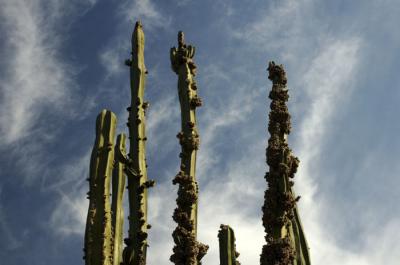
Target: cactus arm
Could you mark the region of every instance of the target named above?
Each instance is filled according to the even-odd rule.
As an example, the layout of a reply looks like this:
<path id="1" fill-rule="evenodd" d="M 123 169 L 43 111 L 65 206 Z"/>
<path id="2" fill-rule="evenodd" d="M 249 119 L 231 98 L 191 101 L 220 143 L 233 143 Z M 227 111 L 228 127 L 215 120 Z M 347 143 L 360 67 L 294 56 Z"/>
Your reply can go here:
<path id="1" fill-rule="evenodd" d="M 147 189 L 153 185 L 155 181 L 148 181 L 145 147 L 146 138 L 145 129 L 145 113 L 148 103 L 144 101 L 144 97 L 146 78 L 147 73 L 144 62 L 144 45 L 145 39 L 141 23 L 137 21 L 132 37 L 132 58 L 126 61 L 126 65 L 130 66 L 131 93 L 132 97 L 130 107 L 128 107 L 129 115 L 128 122 L 130 145 L 130 150 L 125 169 L 128 180 L 129 206 L 129 237 L 125 240 L 126 246 L 123 255 L 124 265 L 140 265 L 145 264 L 146 260 L 147 240 L 147 231 L 149 226 L 147 222 Z"/>
<path id="2" fill-rule="evenodd" d="M 291 230 L 292 228 L 293 232 L 292 233 L 293 237 L 292 239 L 295 243 L 297 259 L 297 264 L 302 265 L 311 265 L 311 260 L 309 254 L 309 249 L 301 222 L 297 207 L 295 207 L 293 211 L 294 211 L 294 219 L 292 222 Z"/>
<path id="3" fill-rule="evenodd" d="M 235 241 L 235 237 L 233 229 L 227 225 L 221 225 L 220 228 L 218 235 L 219 241 L 220 263 L 220 265 L 240 265 L 239 261 L 237 261 L 239 254 L 236 250 Z"/>
<path id="4" fill-rule="evenodd" d="M 285 72 L 282 65 L 276 65 L 271 61 L 268 68 L 269 74 L 268 78 L 273 82 L 272 90 L 269 96 L 272 101 L 268 127 L 270 134 L 267 151 L 267 162 L 269 169 L 265 177 L 268 183 L 268 188 L 265 193 L 265 199 L 263 208 L 263 224 L 265 228 L 266 235 L 265 239 L 267 244 L 263 246 L 260 262 L 263 265 L 281 264 L 284 265 L 310 265 L 310 262 L 307 244 L 301 224 L 296 204 L 300 197 L 295 197 L 292 187 L 294 183 L 292 179 L 297 170 L 299 160 L 293 156 L 287 142 L 287 137 L 290 132 L 290 115 L 287 108 L 286 103 L 289 97 L 286 85 L 287 81 Z"/>
<path id="5" fill-rule="evenodd" d="M 108 110 L 104 110 L 97 116 L 96 127 L 96 138 L 91 157 L 90 168 L 90 175 L 89 180 L 90 190 L 88 193 L 89 205 L 85 235 L 85 265 L 111 265 L 113 262 L 112 247 L 112 229 L 111 218 L 110 193 L 110 178 L 112 174 L 112 170 L 114 157 L 113 143 L 115 135 L 116 124 L 117 120 L 115 114 Z"/>
<path id="6" fill-rule="evenodd" d="M 113 256 L 113 265 L 118 265 L 122 262 L 122 258 L 123 226 L 124 213 L 123 208 L 123 198 L 125 186 L 124 159 L 126 157 L 125 153 L 126 153 L 125 149 L 126 135 L 124 134 L 119 134 L 117 137 L 114 154 L 115 154 L 114 165 L 112 180 L 112 203 L 111 207 L 112 211 L 112 225 L 114 233 Z"/>
<path id="7" fill-rule="evenodd" d="M 196 161 L 196 155 L 199 145 L 199 137 L 196 119 L 196 114 L 195 109 L 201 105 L 201 101 L 197 94 L 197 88 L 195 79 L 196 69 L 193 59 L 195 48 L 185 44 L 184 39 L 183 32 L 179 32 L 178 37 L 178 48 L 172 48 L 170 52 L 171 64 L 173 70 L 178 76 L 178 91 L 181 110 L 181 130 L 177 136 L 181 145 L 182 150 L 180 154 L 181 162 L 181 170 L 173 180 L 173 184 L 179 184 L 177 202 L 177 206 L 172 217 L 177 224 L 177 226 L 173 233 L 175 245 L 173 249 L 173 253 L 170 259 L 173 263 L 178 264 L 192 265 L 201 264 L 200 260 L 206 253 L 208 246 L 198 242 L 196 239 L 197 235 L 197 214 L 198 186 L 195 175 Z"/>

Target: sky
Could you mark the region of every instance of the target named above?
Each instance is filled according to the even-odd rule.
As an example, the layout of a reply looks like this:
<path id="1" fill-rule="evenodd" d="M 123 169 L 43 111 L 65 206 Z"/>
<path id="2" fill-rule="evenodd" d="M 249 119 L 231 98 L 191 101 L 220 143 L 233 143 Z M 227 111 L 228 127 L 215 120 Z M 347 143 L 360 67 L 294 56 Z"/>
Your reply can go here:
<path id="1" fill-rule="evenodd" d="M 198 154 L 199 209 L 198 240 L 211 246 L 202 264 L 219 264 L 217 235 L 220 223 L 234 227 L 241 264 L 258 264 L 265 233 L 261 221 L 264 190 L 268 187 L 263 177 L 268 168 L 265 162 L 269 100 L 267 96 L 271 86 L 266 70 L 269 60 L 285 65 L 290 96 L 288 105 L 292 118 L 292 129 L 288 143 L 300 161 L 293 190 L 302 197 L 298 205 L 313 265 L 397 265 L 400 258 L 400 162 L 399 122 L 400 76 L 396 69 L 400 69 L 400 2 L 396 0 L 347 1 L 287 0 L 254 1 L 214 0 L 0 0 L 0 198 L 0 261 L 4 265 L 83 264 L 83 241 L 88 203 L 86 196 L 90 153 L 94 142 L 96 116 L 104 108 L 112 110 L 119 117 L 118 132 L 126 132 L 127 107 L 130 101 L 129 72 L 123 62 L 130 56 L 130 39 L 135 21 L 141 19 L 146 37 L 145 60 L 148 71 L 146 98 L 151 103 L 147 117 L 147 145 L 148 175 L 158 183 L 150 192 L 148 221 L 152 226 L 149 237 L 148 264 L 170 264 L 173 242 L 171 234 L 175 226 L 172 217 L 177 189 L 171 182 L 178 171 L 180 146 L 175 136 L 180 129 L 180 109 L 177 94 L 177 77 L 170 67 L 169 49 L 177 44 L 177 31 L 184 30 L 187 43 L 196 46 L 197 82 L 203 105 L 197 112 L 201 142 Z"/>

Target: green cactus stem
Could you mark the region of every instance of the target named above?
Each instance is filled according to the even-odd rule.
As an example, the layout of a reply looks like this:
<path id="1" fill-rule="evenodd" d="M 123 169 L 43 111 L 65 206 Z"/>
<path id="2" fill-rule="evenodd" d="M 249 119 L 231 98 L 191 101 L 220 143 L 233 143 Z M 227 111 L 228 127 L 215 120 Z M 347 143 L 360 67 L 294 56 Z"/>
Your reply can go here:
<path id="1" fill-rule="evenodd" d="M 85 255 L 85 265 L 109 265 L 113 264 L 113 237 L 111 217 L 110 194 L 110 179 L 112 175 L 114 156 L 113 144 L 115 136 L 115 131 L 117 119 L 114 113 L 104 109 L 97 117 L 96 126 L 96 137 L 94 146 L 92 151 L 90 165 L 90 178 L 89 176 L 90 189 L 88 193 L 89 205 L 85 235 L 85 245 L 84 249 Z"/>
<path id="2" fill-rule="evenodd" d="M 113 265 L 118 265 L 122 262 L 123 234 L 123 221 L 124 217 L 123 204 L 123 198 L 125 186 L 125 177 L 124 168 L 125 166 L 123 162 L 126 157 L 125 145 L 126 139 L 126 134 L 119 134 L 117 137 L 114 154 L 115 154 L 113 173 L 112 180 L 112 203 L 111 207 L 112 211 L 112 225 L 114 233 L 113 258 Z"/>
<path id="3" fill-rule="evenodd" d="M 128 108 L 129 116 L 127 125 L 129 129 L 130 151 L 124 168 L 128 178 L 129 208 L 129 236 L 125 240 L 126 246 L 123 252 L 123 259 L 124 265 L 142 265 L 146 263 L 147 239 L 147 231 L 150 226 L 147 222 L 147 188 L 154 186 L 154 181 L 148 181 L 145 144 L 147 140 L 145 130 L 145 111 L 149 104 L 144 101 L 144 96 L 147 72 L 144 62 L 144 48 L 145 38 L 141 23 L 137 21 L 132 36 L 132 57 L 125 63 L 130 67 L 131 99 L 131 104 Z"/>
<path id="4" fill-rule="evenodd" d="M 177 206 L 172 217 L 177 224 L 177 226 L 173 233 L 173 237 L 175 244 L 170 260 L 177 265 L 192 265 L 201 264 L 200 260 L 206 253 L 209 247 L 197 241 L 197 216 L 198 186 L 195 175 L 196 158 L 196 154 L 199 147 L 199 136 L 196 121 L 196 107 L 201 106 L 201 101 L 197 94 L 197 87 L 195 79 L 196 69 L 193 59 L 196 50 L 193 46 L 185 44 L 183 32 L 178 32 L 178 48 L 173 47 L 170 52 L 171 64 L 173 70 L 178 76 L 178 91 L 181 110 L 181 131 L 177 136 L 181 145 L 181 162 L 180 171 L 173 180 L 173 184 L 179 184 L 177 202 Z"/>
<path id="5" fill-rule="evenodd" d="M 286 86 L 287 82 L 286 74 L 282 65 L 277 65 L 271 61 L 268 68 L 269 74 L 268 78 L 273 82 L 273 86 L 268 98 L 272 99 L 269 120 L 268 129 L 270 136 L 266 153 L 269 170 L 265 177 L 269 186 L 264 195 L 265 200 L 262 208 L 263 212 L 263 223 L 266 234 L 265 238 L 267 244 L 263 246 L 261 257 L 260 259 L 261 265 L 310 265 L 307 243 L 301 225 L 297 209 L 296 204 L 300 197 L 295 197 L 292 187 L 294 182 L 291 180 L 296 172 L 299 162 L 298 158 L 293 156 L 292 152 L 287 143 L 287 137 L 290 132 L 291 127 L 290 122 L 290 116 L 286 103 L 289 97 L 288 90 Z"/>
<path id="6" fill-rule="evenodd" d="M 227 225 L 225 225 L 221 224 L 220 229 L 218 234 L 219 242 L 220 261 L 220 265 L 240 265 L 240 262 L 236 260 L 239 256 L 239 253 L 236 251 L 235 238 L 234 232 L 232 228 Z"/>

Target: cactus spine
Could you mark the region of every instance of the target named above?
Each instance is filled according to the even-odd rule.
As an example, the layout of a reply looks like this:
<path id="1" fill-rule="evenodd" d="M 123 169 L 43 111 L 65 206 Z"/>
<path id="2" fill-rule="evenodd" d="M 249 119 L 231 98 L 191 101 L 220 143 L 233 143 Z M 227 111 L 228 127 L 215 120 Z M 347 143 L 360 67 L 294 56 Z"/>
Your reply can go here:
<path id="1" fill-rule="evenodd" d="M 177 226 L 173 233 L 175 245 L 170 260 L 177 265 L 192 265 L 201 264 L 200 260 L 206 253 L 208 246 L 197 241 L 197 214 L 198 186 L 195 175 L 196 159 L 196 154 L 199 147 L 199 136 L 196 121 L 196 115 L 195 108 L 201 106 L 201 101 L 197 94 L 197 88 L 195 79 L 196 69 L 193 59 L 196 50 L 193 46 L 185 44 L 183 32 L 178 32 L 178 48 L 173 47 L 170 52 L 171 64 L 173 70 L 178 76 L 178 91 L 181 110 L 181 130 L 177 136 L 182 150 L 180 154 L 181 162 L 180 171 L 173 180 L 173 184 L 179 184 L 177 202 L 177 206 L 172 217 L 177 224 Z"/>
<path id="2" fill-rule="evenodd" d="M 122 255 L 123 223 L 124 216 L 123 207 L 123 198 L 125 186 L 125 180 L 124 165 L 121 158 L 125 157 L 125 150 L 126 134 L 119 134 L 117 137 L 116 144 L 114 150 L 115 159 L 114 160 L 114 166 L 112 180 L 112 203 L 111 207 L 112 211 L 112 225 L 114 229 L 114 235 L 113 258 L 113 265 L 119 265 L 122 261 Z"/>
<path id="3" fill-rule="evenodd" d="M 262 265 L 309 265 L 310 263 L 307 246 L 296 207 L 296 203 L 300 197 L 295 198 L 292 188 L 294 182 L 291 180 L 296 172 L 299 162 L 298 158 L 293 155 L 291 150 L 288 146 L 287 137 L 290 132 L 290 116 L 286 103 L 289 97 L 288 90 L 286 86 L 287 82 L 286 74 L 282 65 L 276 65 L 271 61 L 268 68 L 269 74 L 268 78 L 273 82 L 273 86 L 268 98 L 272 99 L 269 120 L 268 129 L 270 136 L 266 153 L 269 170 L 265 177 L 268 183 L 268 187 L 264 196 L 265 200 L 262 208 L 263 212 L 263 224 L 265 228 L 267 244 L 263 246 L 261 257 L 260 261 Z"/>
<path id="4" fill-rule="evenodd" d="M 108 110 L 104 110 L 97 116 L 96 127 L 96 135 L 95 144 L 92 151 L 90 166 L 90 191 L 88 192 L 89 204 L 85 237 L 85 255 L 84 257 L 86 265 L 111 265 L 113 262 L 113 241 L 111 217 L 110 194 L 110 180 L 112 172 L 114 157 L 113 143 L 115 136 L 116 121 L 117 121 L 115 114 Z"/>
<path id="5" fill-rule="evenodd" d="M 236 260 L 239 256 L 239 254 L 236 250 L 235 241 L 235 237 L 233 229 L 227 225 L 225 225 L 221 224 L 220 229 L 218 234 L 219 242 L 220 261 L 220 265 L 240 265 L 240 262 Z"/>
<path id="6" fill-rule="evenodd" d="M 126 246 L 124 250 L 123 257 L 124 265 L 142 265 L 146 263 L 147 237 L 147 230 L 149 226 L 147 222 L 147 188 L 154 185 L 154 181 L 148 181 L 147 172 L 147 167 L 145 155 L 145 143 L 147 139 L 145 132 L 145 111 L 149 104 L 144 101 L 144 93 L 147 73 L 144 62 L 144 45 L 145 41 L 144 34 L 141 23 L 137 21 L 132 37 L 132 55 L 131 59 L 126 61 L 126 65 L 130 66 L 131 101 L 131 106 L 126 109 L 130 112 L 127 125 L 129 129 L 130 151 L 125 166 L 128 179 L 129 205 L 129 237 L 125 240 Z"/>

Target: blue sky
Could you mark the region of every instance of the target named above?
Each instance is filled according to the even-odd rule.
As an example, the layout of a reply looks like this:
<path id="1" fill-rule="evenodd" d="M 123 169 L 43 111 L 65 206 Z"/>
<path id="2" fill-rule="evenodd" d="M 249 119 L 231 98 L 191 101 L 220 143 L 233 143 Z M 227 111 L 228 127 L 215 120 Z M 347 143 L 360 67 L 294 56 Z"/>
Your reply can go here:
<path id="1" fill-rule="evenodd" d="M 399 24 L 400 2 L 395 0 L 351 1 L 282 0 L 278 1 L 188 0 L 170 1 L 134 0 L 0 0 L 0 195 L 0 259 L 2 264 L 82 264 L 83 237 L 88 203 L 86 199 L 89 158 L 94 138 L 95 118 L 102 108 L 112 109 L 119 118 L 118 132 L 126 132 L 127 107 L 130 99 L 128 70 L 123 64 L 130 52 L 130 39 L 135 20 L 142 20 L 146 37 L 145 62 L 149 71 L 146 94 L 151 104 L 148 114 L 148 150 L 149 176 L 159 183 L 150 193 L 149 221 L 152 226 L 147 264 L 169 264 L 173 243 L 171 234 L 175 226 L 171 217 L 175 205 L 176 189 L 171 182 L 179 167 L 179 145 L 175 135 L 179 131 L 180 121 L 176 84 L 177 78 L 170 68 L 169 48 L 176 45 L 177 31 L 184 30 L 187 42 L 197 47 L 195 58 L 198 68 L 197 82 L 204 106 L 197 111 L 201 141 L 197 169 L 200 188 L 199 223 L 199 240 L 211 246 L 203 264 L 218 264 L 218 228 L 221 223 L 229 224 L 235 229 L 241 264 L 258 264 L 263 242 L 263 228 L 261 224 L 261 209 L 266 182 L 263 178 L 266 171 L 265 150 L 268 136 L 266 128 L 269 102 L 266 96 L 272 85 L 267 79 L 266 67 L 269 59 L 284 64 L 287 71 L 293 129 L 288 141 L 301 162 L 294 189 L 302 198 L 299 203 L 301 217 L 310 247 L 313 264 L 372 265 L 380 264 L 397 265 L 400 257 L 400 209 L 399 205 L 400 143 L 397 139 L 400 129 L 398 119 L 400 96 L 399 83 L 400 41 Z"/>

